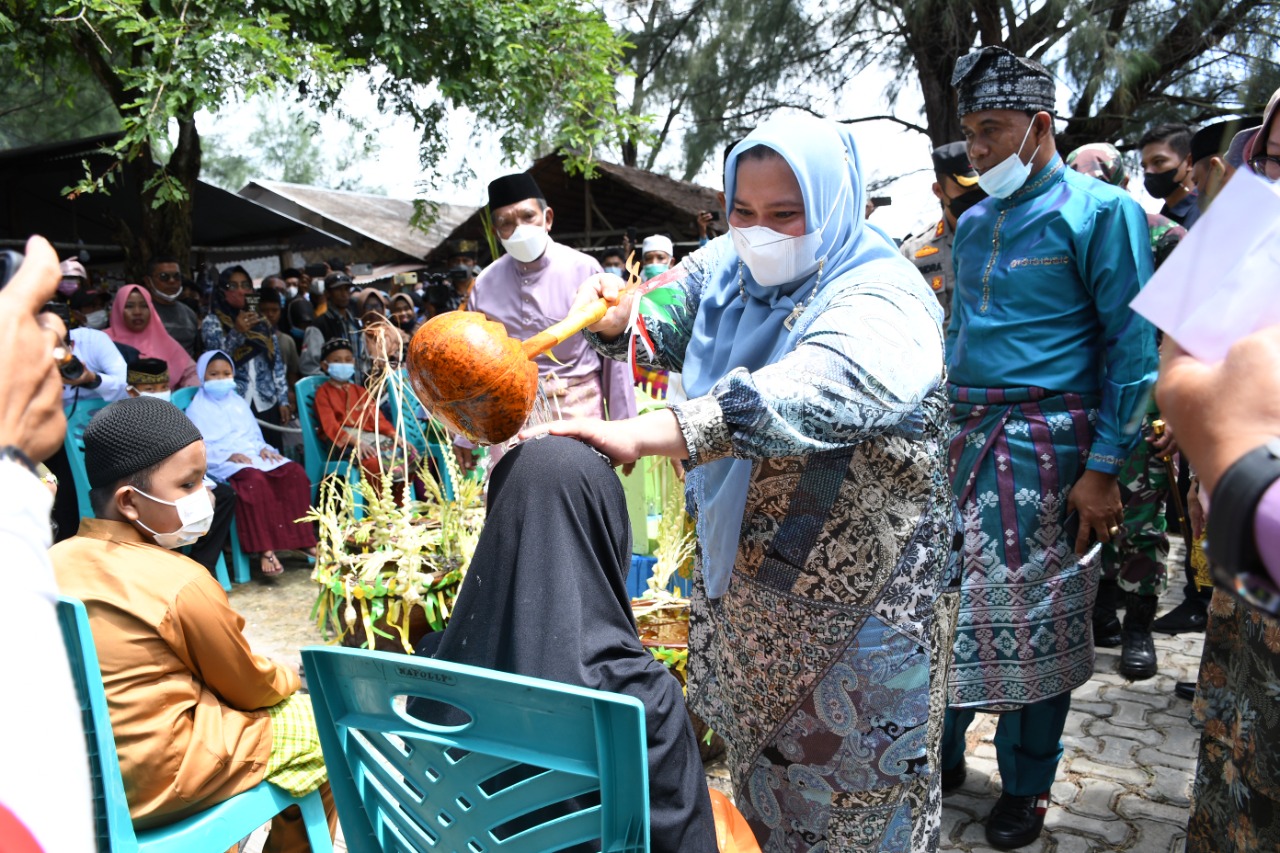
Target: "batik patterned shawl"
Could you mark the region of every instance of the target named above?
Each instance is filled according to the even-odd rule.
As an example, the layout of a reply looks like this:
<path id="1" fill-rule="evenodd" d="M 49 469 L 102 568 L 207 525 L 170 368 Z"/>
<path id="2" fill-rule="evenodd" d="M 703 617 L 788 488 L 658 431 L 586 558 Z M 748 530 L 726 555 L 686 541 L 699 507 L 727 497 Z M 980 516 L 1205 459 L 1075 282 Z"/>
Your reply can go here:
<path id="1" fill-rule="evenodd" d="M 1097 591 L 1099 560 L 1081 561 L 1074 552 L 1075 526 L 1066 509 L 1069 490 L 1083 472 L 1092 438 L 1097 400 L 1074 394 L 1053 394 L 1042 389 L 978 389 L 950 386 L 952 425 L 959 430 L 951 440 L 950 472 L 964 526 L 961 597 L 950 689 L 950 705 L 994 710 L 1015 708 L 1062 694 L 1085 682 L 1093 673 L 1094 652 L 1090 617 Z"/>

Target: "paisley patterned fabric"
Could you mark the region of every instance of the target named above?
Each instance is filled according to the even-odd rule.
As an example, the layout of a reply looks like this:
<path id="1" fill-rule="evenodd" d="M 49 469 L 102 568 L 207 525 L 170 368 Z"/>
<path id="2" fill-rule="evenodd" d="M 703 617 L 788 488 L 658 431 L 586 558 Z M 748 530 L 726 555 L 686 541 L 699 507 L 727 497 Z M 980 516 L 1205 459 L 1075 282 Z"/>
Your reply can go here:
<path id="1" fill-rule="evenodd" d="M 1203 726 L 1187 841 L 1187 853 L 1241 853 L 1280 849 L 1280 701 L 1280 621 L 1251 608 L 1222 589 L 1214 589 L 1193 712 Z"/>
<path id="2" fill-rule="evenodd" d="M 695 518 L 699 504 L 699 465 L 729 456 L 753 461 L 732 580 L 722 598 L 708 599 L 701 571 L 695 575 L 690 624 L 689 703 L 727 743 L 736 802 L 764 851 L 917 851 L 937 848 L 941 817 L 940 778 L 936 772 L 959 582 L 954 546 L 957 520 L 945 463 L 947 406 L 941 385 L 940 308 L 924 282 L 910 268 L 901 280 L 842 280 L 821 292 L 800 318 L 801 344 L 778 362 L 756 371 L 732 370 L 708 395 L 673 406 L 691 454 L 687 493 Z M 708 266 L 717 263 L 719 247 L 713 244 L 682 262 L 683 271 L 656 309 L 643 314 L 654 357 L 639 349 L 640 363 L 679 370 Z M 923 369 L 927 378 L 922 396 L 906 400 L 895 390 Z M 626 358 L 627 338 L 608 343 L 587 335 L 598 351 L 615 358 Z"/>
<path id="3" fill-rule="evenodd" d="M 1086 681 L 1093 674 L 1094 650 L 1091 617 L 1099 579 L 1100 559 L 1083 561 L 1074 554 L 1075 535 L 1066 513 L 1068 491 L 1082 473 L 1088 457 L 1097 402 L 1074 394 L 1054 395 L 1041 389 L 975 389 L 950 386 L 953 424 L 959 429 L 951 441 L 951 475 L 964 527 L 961 600 L 951 677 L 950 706 L 1005 711 L 1065 693 Z"/>

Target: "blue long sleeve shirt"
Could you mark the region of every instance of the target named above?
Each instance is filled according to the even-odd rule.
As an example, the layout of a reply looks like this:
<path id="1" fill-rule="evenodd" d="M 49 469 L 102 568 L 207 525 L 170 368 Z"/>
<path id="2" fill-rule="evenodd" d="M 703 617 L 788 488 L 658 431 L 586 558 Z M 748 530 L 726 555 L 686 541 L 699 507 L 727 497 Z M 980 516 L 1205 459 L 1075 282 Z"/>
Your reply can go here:
<path id="1" fill-rule="evenodd" d="M 1159 366 L 1154 328 L 1128 306 L 1152 274 L 1153 264 L 1145 213 L 1125 191 L 1067 168 L 1057 154 L 1009 199 L 986 199 L 960 219 L 953 246 L 956 286 L 946 346 L 949 380 L 958 386 L 982 388 L 1038 387 L 1053 391 L 1096 395 L 1101 401 L 1087 468 L 1114 474 L 1141 438 L 1139 426 Z"/>

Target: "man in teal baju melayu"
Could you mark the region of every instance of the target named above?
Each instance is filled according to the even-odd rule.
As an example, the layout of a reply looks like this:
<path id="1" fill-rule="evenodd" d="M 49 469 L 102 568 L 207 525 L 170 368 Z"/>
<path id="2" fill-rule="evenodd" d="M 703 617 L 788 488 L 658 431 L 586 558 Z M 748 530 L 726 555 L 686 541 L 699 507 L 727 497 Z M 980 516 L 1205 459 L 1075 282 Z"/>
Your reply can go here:
<path id="1" fill-rule="evenodd" d="M 1101 567 L 1097 552 L 1082 557 L 1093 541 L 1110 541 L 1123 517 L 1116 475 L 1141 436 L 1137 429 L 1159 365 L 1152 328 L 1127 306 L 1153 271 L 1145 213 L 1123 190 L 1072 172 L 1057 154 L 1053 134 L 1054 80 L 1041 65 L 990 46 L 959 59 L 953 79 L 968 151 L 988 197 L 960 221 L 953 246 L 956 288 L 946 345 L 954 432 L 950 452 L 951 477 L 964 525 L 961 603 L 941 755 L 944 791 L 963 783 L 965 731 L 977 710 L 1001 712 L 995 740 L 1003 792 L 987 821 L 986 838 L 996 848 L 1013 849 L 1033 842 L 1041 831 L 1059 758 L 1071 690 L 1092 676 L 1093 656 L 1090 617 Z"/>

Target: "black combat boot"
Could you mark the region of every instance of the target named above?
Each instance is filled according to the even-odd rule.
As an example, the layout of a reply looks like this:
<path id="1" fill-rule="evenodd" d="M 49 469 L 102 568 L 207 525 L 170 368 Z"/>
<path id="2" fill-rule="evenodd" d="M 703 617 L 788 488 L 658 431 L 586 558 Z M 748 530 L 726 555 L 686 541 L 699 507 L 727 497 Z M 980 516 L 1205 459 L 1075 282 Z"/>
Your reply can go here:
<path id="1" fill-rule="evenodd" d="M 1121 623 L 1117 615 L 1120 593 L 1116 580 L 1102 579 L 1100 583 L 1092 617 L 1093 631 L 1095 647 L 1114 648 L 1122 644 Z"/>
<path id="2" fill-rule="evenodd" d="M 1157 596 L 1142 596 L 1128 591 L 1125 595 L 1125 615 L 1122 633 L 1122 649 L 1119 668 L 1120 673 L 1131 680 L 1141 680 L 1153 677 L 1157 671 L 1156 653 L 1151 631 L 1158 604 Z"/>

